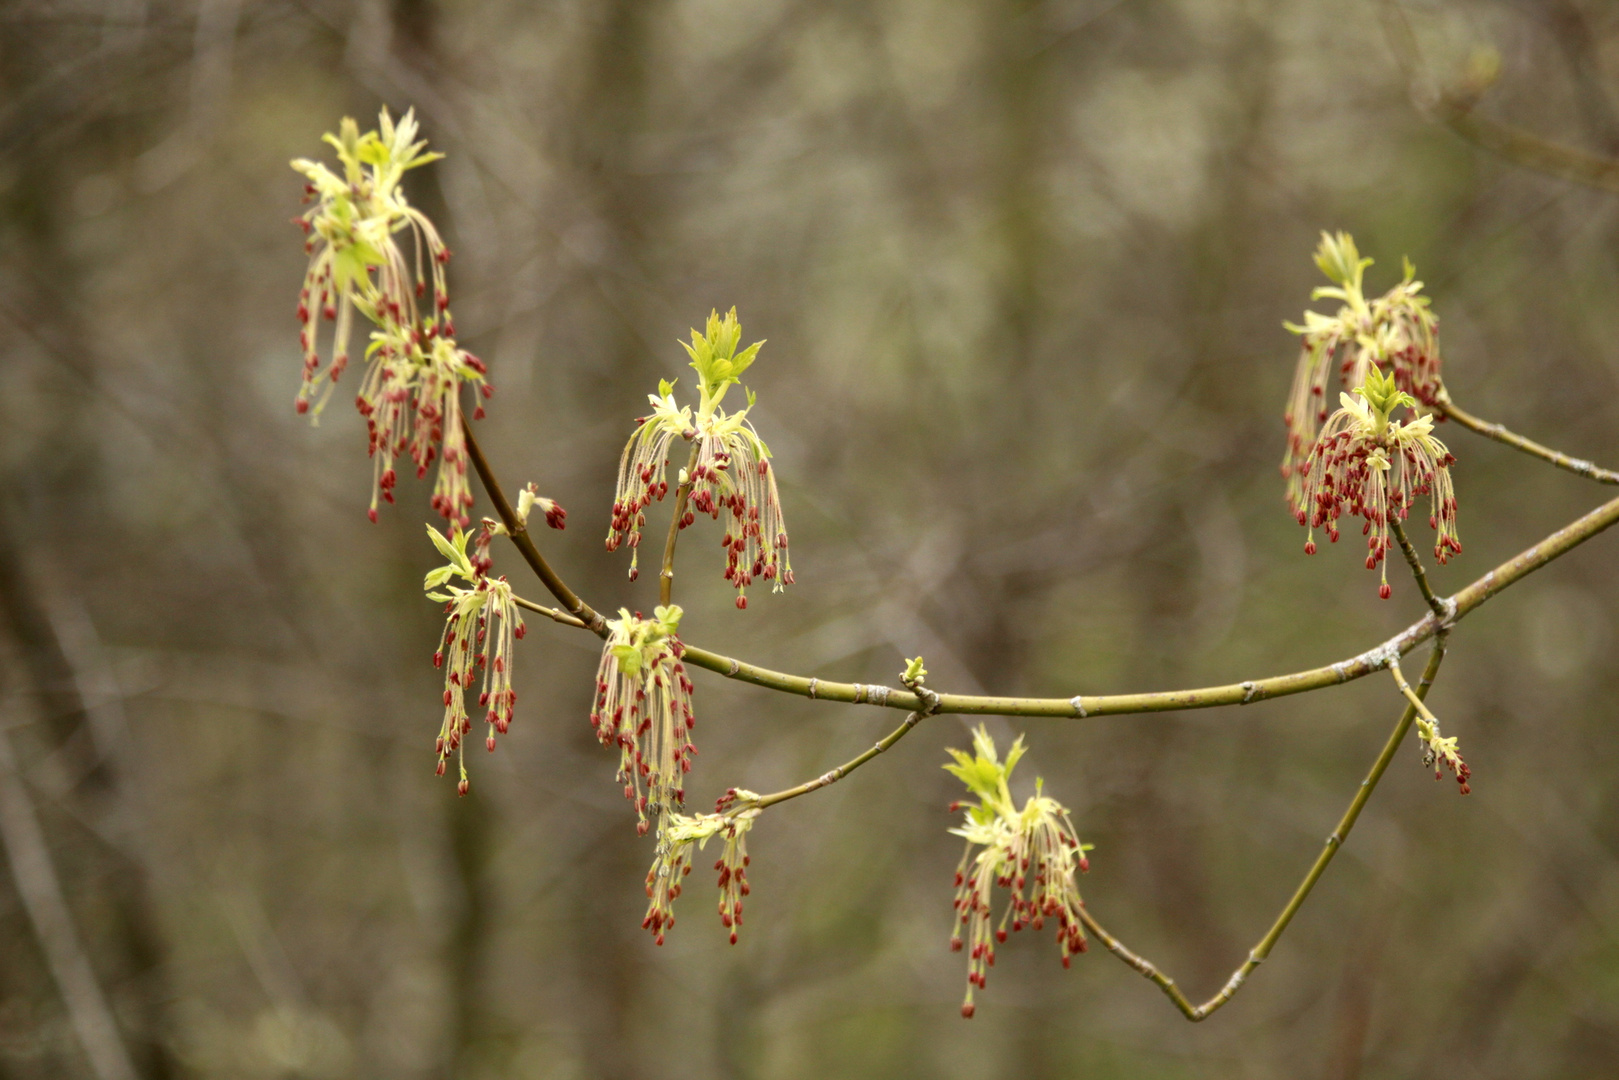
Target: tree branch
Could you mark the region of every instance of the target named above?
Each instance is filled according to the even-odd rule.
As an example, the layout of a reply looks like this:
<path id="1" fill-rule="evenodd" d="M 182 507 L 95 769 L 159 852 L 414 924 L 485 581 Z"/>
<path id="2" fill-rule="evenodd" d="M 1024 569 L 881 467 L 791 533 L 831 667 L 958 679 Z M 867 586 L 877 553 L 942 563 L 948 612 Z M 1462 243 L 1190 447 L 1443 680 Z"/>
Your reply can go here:
<path id="1" fill-rule="evenodd" d="M 1434 594 L 1419 555 L 1407 537 L 1400 522 L 1391 514 L 1390 524 L 1410 568 L 1421 593 L 1436 617 L 1442 624 L 1450 612 L 1444 603 Z"/>
<path id="2" fill-rule="evenodd" d="M 1346 839 L 1407 733 L 1444 658 L 1446 632 L 1440 632 L 1416 692 L 1407 694 L 1410 700 L 1362 784 L 1301 883 L 1265 935 L 1218 993 L 1202 1004 L 1193 1006 L 1173 980 L 1149 961 L 1127 948 L 1098 922 L 1083 905 L 1079 910 L 1080 920 L 1112 953 L 1157 985 L 1189 1021 L 1197 1022 L 1206 1018 L 1232 998 L 1253 970 L 1266 958 Z"/>
<path id="3" fill-rule="evenodd" d="M 919 683 L 912 689 L 922 700 L 922 706 L 909 713 L 900 726 L 858 756 L 812 780 L 788 789 L 763 796 L 747 805 L 752 808 L 763 809 L 832 784 L 893 746 L 924 718 L 937 712 L 939 708 L 940 696 Z"/>
<path id="4" fill-rule="evenodd" d="M 1605 191 L 1619 192 L 1619 161 L 1551 141 L 1510 124 L 1477 115 L 1473 110 L 1493 79 L 1493 73 L 1470 79 L 1450 88 L 1427 83 L 1425 60 L 1399 0 L 1382 0 L 1382 22 L 1386 40 L 1400 66 L 1416 109 L 1467 141 L 1521 167 Z"/>
<path id="5" fill-rule="evenodd" d="M 938 714 L 1068 717 L 1120 715 L 1237 705 L 1315 690 L 1357 679 L 1380 669 L 1457 622 L 1505 588 L 1619 522 L 1619 497 L 1598 507 L 1500 565 L 1441 603 L 1450 614 L 1447 622 L 1433 613 L 1377 646 L 1357 656 L 1309 670 L 1220 686 L 1129 694 L 1050 698 L 939 694 Z M 886 686 L 834 682 L 771 670 L 686 643 L 683 659 L 691 664 L 743 682 L 814 699 L 853 704 L 870 704 L 911 711 L 924 705 L 914 692 Z M 605 620 L 559 579 L 516 518 L 468 426 L 467 445 L 478 474 L 520 551 L 542 581 L 576 618 L 599 636 L 606 637 Z"/>
<path id="6" fill-rule="evenodd" d="M 494 473 L 477 442 L 471 423 L 462 412 L 462 422 L 467 450 L 480 480 L 514 543 L 534 572 L 568 612 L 594 633 L 605 638 L 608 634 L 604 618 L 574 592 L 552 569 L 539 551 L 504 494 Z"/>
<path id="7" fill-rule="evenodd" d="M 1458 406 L 1443 393 L 1438 403 L 1438 409 L 1443 415 L 1468 429 L 1573 473 L 1606 484 L 1619 484 L 1619 472 L 1601 468 L 1589 461 L 1575 458 L 1542 445 L 1508 430 L 1503 425 L 1482 420 Z"/>
<path id="8" fill-rule="evenodd" d="M 582 629 L 590 629 L 587 624 L 571 615 L 536 603 L 514 594 L 512 600 L 518 606 L 538 613 L 548 617 L 560 623 Z"/>

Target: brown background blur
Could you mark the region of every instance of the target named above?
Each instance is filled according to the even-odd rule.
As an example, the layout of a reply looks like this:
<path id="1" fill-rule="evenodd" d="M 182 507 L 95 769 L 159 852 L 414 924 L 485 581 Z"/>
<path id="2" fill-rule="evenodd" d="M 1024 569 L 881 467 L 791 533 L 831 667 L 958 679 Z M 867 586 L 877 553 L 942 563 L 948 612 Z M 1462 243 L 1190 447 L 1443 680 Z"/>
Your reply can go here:
<path id="1" fill-rule="evenodd" d="M 639 929 L 649 855 L 586 723 L 593 640 L 535 618 L 518 654 L 519 716 L 496 755 L 472 754 L 472 797 L 433 777 L 439 612 L 421 597 L 428 487 L 412 480 L 372 527 L 363 423 L 338 399 L 317 429 L 296 416 L 299 179 L 288 167 L 340 119 L 413 106 L 444 162 L 411 174 L 406 190 L 447 232 L 458 327 L 499 387 L 481 436 L 509 490 L 531 479 L 570 510 L 568 531 L 540 538 L 565 576 L 603 611 L 654 602 L 601 547 L 618 451 L 659 378 L 690 374 L 674 341 L 712 309 L 738 305 L 748 340 L 770 339 L 748 379 L 777 462 L 799 584 L 734 611 L 707 521 L 687 539 L 681 586 L 688 640 L 805 674 L 888 682 L 919 651 L 939 689 L 1071 695 L 1232 681 L 1327 663 L 1367 648 L 1423 611 L 1406 579 L 1385 604 L 1350 542 L 1307 560 L 1277 479 L 1284 402 L 1319 229 L 1353 231 L 1381 292 L 1411 255 L 1440 312 L 1449 387 L 1463 405 L 1579 455 L 1619 463 L 1619 199 L 1492 159 L 1415 110 L 1374 4 L 1348 0 L 457 2 L 81 2 L 0 8 L 0 720 L 84 949 L 142 1077 L 1609 1077 L 1619 1059 L 1619 741 L 1614 738 L 1619 539 L 1599 537 L 1465 622 L 1432 701 L 1476 772 L 1466 800 L 1402 749 L 1351 841 L 1276 951 L 1232 1005 L 1198 1027 L 1103 951 L 1061 969 L 1050 933 L 1005 947 L 972 1023 L 958 1017 L 966 963 L 946 950 L 956 841 L 942 747 L 968 740 L 959 718 L 932 721 L 845 783 L 767 813 L 751 837 L 753 891 L 741 945 L 725 944 L 705 863 L 662 950 Z M 1030 738 L 1023 788 L 1041 774 L 1096 849 L 1083 889 L 1097 916 L 1201 998 L 1220 986 L 1290 893 L 1381 745 L 1400 703 L 1386 678 L 1233 711 L 991 725 Z M 1434 79 L 1455 80 L 1477 46 L 1501 51 L 1502 75 L 1480 111 L 1597 153 L 1619 154 L 1619 13 L 1605 3 L 1432 1 L 1409 11 Z M 771 791 L 845 761 L 899 716 L 753 691 L 698 672 L 696 808 L 733 784 Z M 1466 553 L 1436 578 L 1453 590 L 1605 497 L 1602 490 L 1450 427 Z M 93 1076 L 8 864 L 0 869 L 0 1077 Z M 508 548 L 497 566 L 545 599 Z"/>

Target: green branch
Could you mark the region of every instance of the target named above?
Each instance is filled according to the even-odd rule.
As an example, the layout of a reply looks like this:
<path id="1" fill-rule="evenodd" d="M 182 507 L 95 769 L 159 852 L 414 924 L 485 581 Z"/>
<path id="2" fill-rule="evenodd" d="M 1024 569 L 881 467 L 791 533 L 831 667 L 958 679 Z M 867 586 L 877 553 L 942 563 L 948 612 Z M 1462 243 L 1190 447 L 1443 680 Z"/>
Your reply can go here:
<path id="1" fill-rule="evenodd" d="M 561 602 L 565 610 L 580 622 L 583 627 L 604 638 L 608 632 L 604 618 L 574 592 L 552 569 L 538 549 L 504 493 L 476 438 L 471 425 L 463 412 L 461 421 L 468 453 L 481 482 L 514 544 L 532 569 L 551 593 Z"/>
<path id="2" fill-rule="evenodd" d="M 1482 420 L 1458 406 L 1445 393 L 1438 402 L 1438 409 L 1443 415 L 1470 430 L 1580 476 L 1606 484 L 1619 484 L 1619 472 L 1602 468 L 1589 461 L 1575 458 L 1542 445 L 1508 430 L 1503 425 Z"/>
<path id="3" fill-rule="evenodd" d="M 1438 619 L 1443 622 L 1449 613 L 1443 601 L 1436 596 L 1431 587 L 1419 555 L 1407 537 L 1399 520 L 1390 514 L 1390 525 L 1412 572 L 1415 581 L 1423 598 Z"/>
<path id="4" fill-rule="evenodd" d="M 1175 983 L 1157 967 L 1122 944 L 1083 907 L 1079 908 L 1080 920 L 1111 952 L 1158 986 L 1189 1021 L 1200 1022 L 1229 1001 L 1242 986 L 1251 972 L 1265 960 L 1348 836 L 1365 805 L 1405 737 L 1445 655 L 1444 633 L 1437 639 L 1420 682 L 1378 756 L 1337 825 L 1296 890 L 1268 930 L 1218 993 L 1202 1004 L 1194 1006 Z"/>
<path id="5" fill-rule="evenodd" d="M 1320 689 L 1361 678 L 1384 667 L 1457 622 L 1505 588 L 1619 522 L 1619 498 L 1593 510 L 1479 578 L 1440 604 L 1449 615 L 1445 621 L 1433 613 L 1366 652 L 1323 667 L 1220 686 L 1139 693 L 1055 698 L 938 694 L 938 714 L 1067 717 L 1121 715 L 1238 705 Z M 910 690 L 879 685 L 837 682 L 772 670 L 687 643 L 682 658 L 690 664 L 752 685 L 818 700 L 875 705 L 909 711 L 921 709 L 924 703 Z M 550 591 L 574 617 L 599 636 L 606 636 L 605 620 L 558 578 L 535 546 L 508 503 L 469 428 L 466 442 L 479 476 L 523 556 Z"/>

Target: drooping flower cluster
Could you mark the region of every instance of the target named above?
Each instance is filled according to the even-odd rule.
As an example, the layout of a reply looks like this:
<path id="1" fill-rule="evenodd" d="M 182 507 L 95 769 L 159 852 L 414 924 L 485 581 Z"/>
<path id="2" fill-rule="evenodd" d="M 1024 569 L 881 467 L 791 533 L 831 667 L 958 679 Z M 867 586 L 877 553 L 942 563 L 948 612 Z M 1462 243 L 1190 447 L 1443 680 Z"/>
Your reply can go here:
<path id="1" fill-rule="evenodd" d="M 619 746 L 621 755 L 617 779 L 637 808 L 639 832 L 649 831 L 651 820 L 684 804 L 684 778 L 696 749 L 689 737 L 695 722 L 691 706 L 693 687 L 679 658 L 684 649 L 676 636 L 683 609 L 674 605 L 657 607 L 651 620 L 621 609 L 619 619 L 608 621 L 609 632 L 596 678 L 596 696 L 589 720 L 603 746 Z"/>
<path id="2" fill-rule="evenodd" d="M 672 382 L 661 381 L 658 395 L 648 395 L 654 411 L 640 420 L 621 457 L 607 547 L 611 552 L 625 542 L 632 550 L 631 581 L 638 575 L 638 551 L 647 507 L 668 493 L 668 459 L 676 438 L 695 443 L 689 476 L 683 469 L 676 483 L 691 483 L 690 509 L 683 511 L 679 529 L 692 525 L 698 512 L 718 520 L 722 512 L 729 512 L 723 542 L 728 557 L 724 576 L 737 590 L 737 608 L 747 607 L 746 588 L 756 579 L 771 581 L 776 592 L 794 581 L 788 554 L 788 540 L 769 451 L 746 416 L 756 400 L 750 391 L 747 406 L 728 415 L 719 405 L 728 388 L 751 365 L 763 343 L 757 342 L 738 353 L 741 331 L 734 307 L 723 319 L 712 312 L 704 334 L 693 329 L 691 344 L 683 344 L 699 377 L 700 398 L 697 410 L 675 404 Z"/>
<path id="3" fill-rule="evenodd" d="M 423 582 L 429 599 L 444 603 L 448 621 L 433 663 L 445 670 L 444 715 L 436 746 L 439 776 L 444 774 L 449 756 L 456 753 L 460 772 L 458 791 L 464 796 L 470 787 L 464 760 L 464 740 L 471 732 L 472 719 L 465 699 L 481 673 L 477 706 L 486 711 L 487 749 L 494 752 L 497 732 L 505 735 L 513 718 L 516 694 L 512 686 L 513 642 L 526 634 L 511 587 L 504 577 L 494 580 L 467 553 L 468 535 L 458 529 L 448 538 L 428 525 L 429 539 L 450 562 L 429 572 Z M 454 577 L 466 582 L 466 588 L 449 584 Z"/>
<path id="4" fill-rule="evenodd" d="M 1297 502 L 1302 464 L 1329 414 L 1328 385 L 1335 369 L 1344 390 L 1363 384 L 1369 370 L 1378 369 L 1392 374 L 1397 386 L 1428 407 L 1436 405 L 1442 390 L 1436 318 L 1409 261 L 1404 262 L 1404 279 L 1380 297 L 1368 301 L 1363 292 L 1363 274 L 1373 260 L 1361 257 L 1351 236 L 1341 232 L 1334 236 L 1323 233 L 1314 261 L 1334 285 L 1314 289 L 1311 299 L 1336 298 L 1344 305 L 1331 317 L 1307 309 L 1304 325 L 1283 324 L 1302 337 L 1303 343 L 1285 417 L 1289 439 L 1282 467 L 1290 501 Z"/>
<path id="5" fill-rule="evenodd" d="M 1410 395 L 1397 389 L 1393 378 L 1372 368 L 1354 395 L 1340 394 L 1342 407 L 1329 418 L 1312 450 L 1302 463 L 1299 496 L 1292 509 L 1298 521 L 1310 529 L 1305 552 L 1315 553 L 1314 529 L 1324 527 L 1333 543 L 1339 539 L 1338 520 L 1345 509 L 1366 521 L 1362 532 L 1368 537 L 1367 569 L 1383 564 L 1389 548 L 1389 520 L 1405 520 L 1419 495 L 1429 495 L 1429 524 L 1438 532 L 1434 552 L 1441 564 L 1462 549 L 1456 530 L 1456 502 L 1449 467 L 1456 459 L 1432 433 L 1433 419 L 1427 415 L 1394 422 L 1390 417 L 1395 408 L 1416 406 Z M 1386 599 L 1391 594 L 1385 563 L 1379 594 Z"/>
<path id="6" fill-rule="evenodd" d="M 1424 766 L 1433 768 L 1436 781 L 1442 778 L 1442 766 L 1449 769 L 1455 775 L 1461 794 L 1469 794 L 1471 770 L 1459 754 L 1457 737 L 1442 737 L 1438 719 L 1424 709 L 1414 719 L 1415 724 L 1422 747 L 1422 761 Z"/>
<path id="7" fill-rule="evenodd" d="M 663 945 L 665 933 L 674 925 L 673 903 L 682 893 L 684 877 L 691 872 L 693 844 L 701 850 L 714 835 L 724 835 L 723 851 L 714 865 L 721 894 L 718 909 L 722 923 L 730 932 L 730 944 L 736 944 L 743 916 L 742 898 L 750 893 L 744 870 L 749 862 L 744 838 L 760 811 L 746 806 L 740 810 L 730 810 L 730 806 L 759 798 L 754 793 L 731 788 L 715 814 L 690 816 L 670 811 L 660 826 L 656 856 L 645 883 L 649 904 L 642 926 L 654 934 L 656 944 Z"/>
<path id="8" fill-rule="evenodd" d="M 537 506 L 550 527 L 559 530 L 565 529 L 566 510 L 553 500 L 538 495 L 535 484 L 531 482 L 520 490 L 515 512 L 519 524 L 526 529 L 528 517 Z M 472 565 L 479 573 L 487 573 L 494 563 L 488 551 L 494 536 L 511 535 L 505 524 L 487 517 L 482 520 L 471 558 Z"/>
<path id="9" fill-rule="evenodd" d="M 356 122 L 345 117 L 337 134 L 324 137 L 337 151 L 343 175 L 305 158 L 291 164 L 308 178 L 306 201 L 313 204 L 297 221 L 305 231 L 309 263 L 298 306 L 305 374 L 297 399 L 297 410 L 319 416 L 346 365 L 355 311 L 374 325 L 366 351 L 367 367 L 355 403 L 367 420 L 375 474 L 369 517 L 376 519 L 378 498 L 393 502 L 394 458 L 406 453 L 422 478 L 436 458 L 441 462 L 432 497 L 433 508 L 453 525 L 465 527 L 470 500 L 459 394 L 463 383 L 479 384 L 484 397 L 491 395 L 485 364 L 455 343 L 444 269 L 450 254 L 429 218 L 408 203 L 400 186 L 404 172 L 436 160 L 443 155 L 424 152 L 425 141 L 414 141 L 419 127 L 410 111 L 396 125 L 384 108 L 377 131 L 359 132 Z M 319 319 L 334 322 L 330 364 L 321 369 Z M 415 259 L 407 257 L 402 239 L 408 232 Z"/>
<path id="10" fill-rule="evenodd" d="M 1043 793 L 1043 783 L 1037 779 L 1036 792 L 1019 811 L 1012 799 L 1008 778 L 1025 751 L 1021 735 L 1013 744 L 1004 763 L 998 760 L 995 744 L 982 725 L 974 731 L 974 755 L 950 747 L 955 763 L 943 766 L 965 784 L 978 801 L 952 803 L 952 810 L 966 808 L 966 823 L 950 832 L 967 840 L 956 875 L 955 920 L 951 950 L 969 949 L 968 987 L 961 1011 L 965 1018 L 974 1015 L 974 991 L 985 987 L 988 968 L 994 965 L 996 943 L 1027 926 L 1039 931 L 1047 918 L 1055 919 L 1062 962 L 1067 968 L 1073 954 L 1086 951 L 1087 945 L 1079 914 L 1082 903 L 1075 874 L 1089 869 L 1086 852 L 1092 848 L 1078 840 L 1067 809 Z M 1010 891 L 1010 899 L 997 926 L 993 924 L 993 891 L 996 886 Z"/>

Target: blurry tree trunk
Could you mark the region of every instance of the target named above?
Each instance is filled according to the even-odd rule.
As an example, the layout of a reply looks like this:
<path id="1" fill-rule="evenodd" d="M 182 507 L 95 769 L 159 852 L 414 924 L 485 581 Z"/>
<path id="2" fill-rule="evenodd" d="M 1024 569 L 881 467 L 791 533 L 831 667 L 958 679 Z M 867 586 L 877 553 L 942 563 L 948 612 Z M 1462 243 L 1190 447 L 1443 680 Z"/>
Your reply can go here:
<path id="1" fill-rule="evenodd" d="M 81 681 L 30 583 L 15 544 L 9 509 L 0 505 L 0 607 L 7 635 L 14 641 L 40 703 L 40 726 L 79 785 L 72 796 L 91 822 L 111 820 L 122 810 L 114 760 L 98 751 L 80 689 Z M 93 844 L 87 861 L 103 879 L 117 883 L 105 892 L 111 898 L 112 924 L 89 934 L 92 949 L 118 981 L 130 980 L 136 988 L 126 1015 L 140 1025 L 131 1033 L 139 1075 L 156 1079 L 176 1075 L 156 1003 L 165 1000 L 162 945 L 147 893 L 144 868 L 132 862 L 132 852 Z M 65 930 L 55 925 L 39 931 L 54 969 L 63 964 L 69 981 L 56 974 L 78 1024 L 81 1013 L 93 1017 L 96 1011 L 76 962 L 66 958 L 77 950 L 77 937 L 69 921 Z M 18 876 L 17 887 L 38 924 L 35 905 L 62 889 L 39 876 L 50 869 L 49 850 L 41 846 L 37 853 L 26 849 L 22 856 L 36 874 L 33 884 Z M 19 822 L 16 843 L 44 842 L 25 789 L 18 787 L 11 796 L 10 817 Z M 90 1054 L 111 1058 L 109 1052 L 89 1049 Z M 123 1075 L 98 1068 L 104 1077 Z M 61 919 L 70 919 L 69 909 L 61 908 Z M 89 1019 L 90 1030 L 100 1030 L 97 1021 Z M 20 786 L 22 777 L 14 770 L 12 779 Z M 64 951 L 53 955 L 55 943 Z"/>
<path id="2" fill-rule="evenodd" d="M 0 839 L 13 882 L 32 923 L 36 937 L 69 1014 L 75 1034 L 98 1080 L 136 1080 L 137 1074 L 121 1038 L 117 1024 L 81 944 L 31 798 L 17 764 L 8 734 L 0 731 Z"/>

